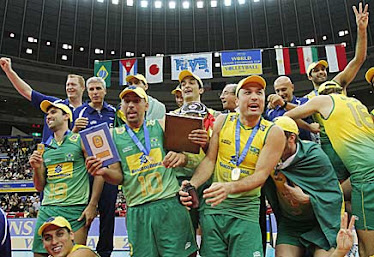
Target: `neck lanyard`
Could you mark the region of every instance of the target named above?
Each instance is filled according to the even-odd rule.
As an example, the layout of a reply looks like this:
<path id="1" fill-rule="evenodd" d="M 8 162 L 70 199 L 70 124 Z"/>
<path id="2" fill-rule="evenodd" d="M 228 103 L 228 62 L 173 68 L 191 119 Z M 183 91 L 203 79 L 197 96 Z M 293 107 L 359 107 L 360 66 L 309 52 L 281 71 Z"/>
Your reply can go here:
<path id="1" fill-rule="evenodd" d="M 144 155 L 149 156 L 151 148 L 149 134 L 149 132 L 146 126 L 146 121 L 144 120 L 143 126 L 145 142 L 145 148 L 143 145 L 135 134 L 133 130 L 126 124 L 125 125 L 126 130 L 129 135 L 138 148 Z"/>
<path id="2" fill-rule="evenodd" d="M 240 145 L 240 125 L 241 125 L 239 117 L 238 117 L 236 126 L 235 135 L 235 145 L 236 157 L 235 159 L 237 168 L 242 162 L 243 162 L 245 158 L 252 143 L 254 138 L 258 131 L 261 120 L 261 118 L 253 129 L 249 138 L 248 139 L 246 144 L 242 152 L 239 157 Z"/>

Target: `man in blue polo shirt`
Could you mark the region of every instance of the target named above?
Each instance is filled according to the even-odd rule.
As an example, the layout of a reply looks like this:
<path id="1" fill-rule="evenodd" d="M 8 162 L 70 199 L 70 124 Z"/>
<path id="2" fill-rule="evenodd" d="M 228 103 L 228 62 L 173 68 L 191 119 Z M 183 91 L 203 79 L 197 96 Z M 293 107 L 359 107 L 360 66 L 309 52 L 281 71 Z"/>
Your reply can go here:
<path id="1" fill-rule="evenodd" d="M 267 99 L 268 103 L 267 109 L 265 113 L 265 119 L 272 121 L 277 117 L 282 116 L 285 112 L 305 103 L 309 100 L 303 97 L 297 97 L 293 95 L 294 90 L 294 86 L 290 78 L 286 76 L 279 76 L 274 82 L 274 86 L 275 94 L 269 95 Z M 308 130 L 300 129 L 299 137 L 304 140 L 311 140 L 311 134 Z M 313 121 L 309 118 L 310 119 L 306 119 L 306 122 L 310 123 Z"/>
<path id="2" fill-rule="evenodd" d="M 83 129 L 88 128 L 103 123 L 107 123 L 109 127 L 113 127 L 113 124 L 116 111 L 116 108 L 104 101 L 106 93 L 106 83 L 101 77 L 90 77 L 86 83 L 86 87 L 90 101 L 77 108 L 74 113 L 74 123 L 73 132 L 78 132 Z M 96 249 L 101 257 L 109 257 L 113 249 L 113 240 L 115 217 L 115 204 L 118 190 L 118 186 L 105 183 L 103 189 L 98 205 L 100 216 L 100 227 L 99 240 Z M 90 176 L 90 183 L 91 185 L 94 177 Z"/>
<path id="3" fill-rule="evenodd" d="M 45 95 L 37 91 L 33 90 L 31 86 L 27 84 L 24 80 L 22 80 L 12 68 L 10 58 L 0 58 L 0 65 L 2 69 L 16 90 L 25 98 L 30 101 L 34 107 L 41 111 L 40 104 L 43 100 L 47 100 L 56 103 L 62 103 L 70 107 L 72 112 L 78 107 L 82 105 L 82 98 L 85 86 L 84 85 L 85 82 L 83 77 L 78 75 L 73 74 L 69 74 L 67 78 L 66 85 L 66 89 L 67 99 L 63 100 L 56 97 L 50 96 Z M 45 121 L 44 122 L 43 133 L 42 138 L 42 142 L 47 143 L 53 137 L 53 133 L 48 127 Z"/>

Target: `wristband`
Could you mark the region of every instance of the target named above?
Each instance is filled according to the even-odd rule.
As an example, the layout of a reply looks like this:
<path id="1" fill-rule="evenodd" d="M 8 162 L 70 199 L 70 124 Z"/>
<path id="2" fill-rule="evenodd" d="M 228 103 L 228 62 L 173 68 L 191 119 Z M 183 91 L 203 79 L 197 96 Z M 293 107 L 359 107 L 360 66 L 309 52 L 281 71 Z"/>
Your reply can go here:
<path id="1" fill-rule="evenodd" d="M 288 103 L 287 101 L 284 101 L 284 103 L 281 108 L 284 108 L 282 109 L 286 108 L 286 107 Z"/>

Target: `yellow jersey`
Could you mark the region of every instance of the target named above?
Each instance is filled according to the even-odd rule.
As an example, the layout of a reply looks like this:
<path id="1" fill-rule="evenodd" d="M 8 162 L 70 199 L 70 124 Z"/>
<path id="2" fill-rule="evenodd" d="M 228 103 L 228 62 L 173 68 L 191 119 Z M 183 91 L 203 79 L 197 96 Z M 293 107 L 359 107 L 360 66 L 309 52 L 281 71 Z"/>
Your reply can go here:
<path id="1" fill-rule="evenodd" d="M 352 183 L 373 182 L 374 178 L 374 125 L 373 120 L 366 107 L 357 99 L 340 94 L 329 94 L 333 101 L 333 108 L 330 114 L 324 121 L 325 130 L 332 144 L 334 149 L 339 156 L 350 173 Z"/>

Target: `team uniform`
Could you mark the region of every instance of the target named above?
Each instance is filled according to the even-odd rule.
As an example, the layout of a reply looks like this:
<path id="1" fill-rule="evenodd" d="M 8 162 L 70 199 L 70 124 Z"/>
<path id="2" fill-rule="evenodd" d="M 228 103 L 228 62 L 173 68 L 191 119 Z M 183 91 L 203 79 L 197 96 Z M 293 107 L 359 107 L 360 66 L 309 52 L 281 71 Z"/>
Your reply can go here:
<path id="1" fill-rule="evenodd" d="M 165 156 L 165 151 L 163 147 L 163 131 L 158 121 L 152 120 L 145 123 L 148 130 L 151 149 L 148 157 L 140 151 L 129 134 L 127 133 L 125 125 L 118 127 L 113 130 L 113 138 L 120 156 L 123 175 L 123 190 L 126 200 L 128 208 L 127 221 L 128 238 L 130 246 L 130 256 L 188 256 L 198 250 L 193 235 L 193 229 L 187 209 L 179 204 L 176 194 L 179 190 L 179 186 L 173 169 L 166 168 L 161 164 Z M 144 146 L 146 140 L 144 130 L 144 124 L 137 130 L 132 130 L 140 141 Z"/>
<path id="2" fill-rule="evenodd" d="M 203 235 L 201 251 L 201 256 L 263 256 L 261 233 L 259 224 L 260 186 L 250 191 L 237 194 L 228 195 L 226 199 L 218 205 L 213 207 L 205 203 L 201 220 Z M 226 118 L 219 134 L 219 143 L 217 159 L 213 176 L 213 182 L 228 182 L 232 181 L 231 176 L 232 169 L 236 168 L 235 155 L 235 135 L 234 133 L 239 117 L 238 113 L 229 113 Z M 243 161 L 239 166 L 241 179 L 251 175 L 254 173 L 257 160 L 262 148 L 264 146 L 267 134 L 273 123 L 261 118 L 258 130 Z M 240 124 L 240 151 L 242 151 L 253 129 Z"/>
<path id="3" fill-rule="evenodd" d="M 325 153 L 326 153 L 330 160 L 333 166 L 337 176 L 340 181 L 347 179 L 349 177 L 349 173 L 346 166 L 343 163 L 341 159 L 336 152 L 333 147 L 327 134 L 326 133 L 324 126 L 324 121 L 320 114 L 316 113 L 312 115 L 312 116 L 315 122 L 318 122 L 320 125 L 320 137 L 321 147 Z M 312 90 L 306 97 L 310 99 L 314 97 L 319 95 L 317 90 Z"/>
<path id="4" fill-rule="evenodd" d="M 67 219 L 71 225 L 74 232 L 85 225 L 85 220 L 77 221 L 88 204 L 89 198 L 89 185 L 88 174 L 85 165 L 85 160 L 81 146 L 81 140 L 79 135 L 68 131 L 60 145 L 54 138 L 48 144 L 56 149 L 46 148 L 43 157 L 46 170 L 46 184 L 43 191 L 44 197 L 38 215 L 34 231 L 38 231 L 40 226 L 49 218 L 55 216 L 61 216 Z M 33 246 L 33 252 L 38 253 L 47 253 L 43 246 L 41 237 L 35 232 Z"/>
<path id="5" fill-rule="evenodd" d="M 98 205 L 100 216 L 100 225 L 99 240 L 96 248 L 97 252 L 103 256 L 109 256 L 113 249 L 113 240 L 115 217 L 115 205 L 117 197 L 118 187 L 117 185 L 113 185 L 105 182 L 103 188 Z M 86 103 L 79 107 L 74 111 L 74 121 L 78 118 L 84 117 L 88 119 L 88 124 L 86 128 L 89 128 L 98 124 L 107 123 L 110 128 L 112 129 L 116 111 L 116 108 L 104 101 L 103 104 L 102 109 L 99 111 L 92 107 L 87 103 Z M 92 188 L 93 177 L 89 176 L 90 181 L 90 185 Z"/>
<path id="6" fill-rule="evenodd" d="M 286 109 L 281 107 L 282 106 L 278 106 L 274 109 L 267 109 L 265 113 L 265 118 L 270 121 L 272 121 L 277 117 L 285 115 L 283 114 L 287 111 Z M 306 103 L 308 100 L 308 98 L 303 97 L 299 97 L 293 96 L 293 97 L 290 103 L 294 104 L 298 106 L 299 106 Z M 312 134 L 308 131 L 303 129 L 300 129 L 300 133 L 299 136 L 301 139 L 308 140 L 312 140 L 311 135 Z M 312 121 L 310 117 L 304 120 L 307 121 L 305 122 L 311 123 Z"/>
<path id="7" fill-rule="evenodd" d="M 276 216 L 278 225 L 277 244 L 285 244 L 308 248 L 311 250 L 316 246 L 327 251 L 336 246 L 336 235 L 340 228 L 340 220 L 343 198 L 339 183 L 332 165 L 328 157 L 316 143 L 307 141 L 300 140 L 297 144 L 297 149 L 295 154 L 291 156 L 281 164 L 271 174 L 264 187 L 265 192 L 268 199 Z M 310 202 L 307 204 L 291 203 L 284 195 L 286 190 L 284 184 L 286 182 L 292 185 L 294 183 L 310 196 Z"/>
<path id="8" fill-rule="evenodd" d="M 374 124 L 372 118 L 367 109 L 359 100 L 339 94 L 329 94 L 333 102 L 333 109 L 328 117 L 324 121 L 325 130 L 330 139 L 335 150 L 349 171 L 352 188 L 351 198 L 352 208 L 352 213 L 359 217 L 355 225 L 357 229 L 366 230 L 374 230 L 374 156 Z"/>

